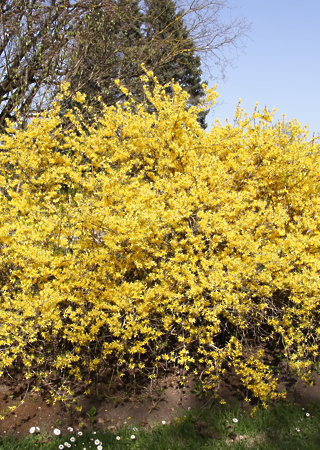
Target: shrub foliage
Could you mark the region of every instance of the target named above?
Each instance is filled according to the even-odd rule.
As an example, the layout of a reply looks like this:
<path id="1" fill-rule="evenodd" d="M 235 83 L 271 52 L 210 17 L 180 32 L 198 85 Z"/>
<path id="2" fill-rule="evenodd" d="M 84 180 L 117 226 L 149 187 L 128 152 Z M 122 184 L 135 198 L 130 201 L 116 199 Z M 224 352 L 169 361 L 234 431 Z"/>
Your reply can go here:
<path id="1" fill-rule="evenodd" d="M 63 93 L 48 111 L 33 119 L 25 129 L 10 122 L 1 138 L 0 201 L 0 282 L 1 286 L 0 333 L 0 369 L 2 376 L 13 367 L 19 368 L 34 385 L 50 387 L 53 399 L 69 399 L 75 382 L 88 386 L 102 371 L 112 368 L 122 377 L 142 372 L 153 378 L 161 367 L 175 364 L 198 374 L 205 389 L 215 388 L 227 367 L 232 367 L 252 395 L 264 401 L 277 397 L 277 380 L 265 356 L 266 351 L 281 352 L 292 368 L 305 380 L 319 353 L 319 271 L 320 215 L 319 144 L 308 136 L 296 121 L 272 123 L 272 114 L 255 110 L 251 118 L 238 107 L 234 125 L 217 123 L 208 134 L 197 123 L 199 107 L 186 108 L 188 96 L 177 84 L 172 85 L 171 94 L 148 73 L 145 77 L 145 94 L 148 105 L 136 104 L 123 87 L 129 101 L 114 107 L 104 107 L 103 113 L 87 123 L 82 118 L 87 114 L 84 97 L 78 93 L 75 98 L 78 107 L 62 113 Z M 215 92 L 208 90 L 208 101 L 214 102 Z"/>

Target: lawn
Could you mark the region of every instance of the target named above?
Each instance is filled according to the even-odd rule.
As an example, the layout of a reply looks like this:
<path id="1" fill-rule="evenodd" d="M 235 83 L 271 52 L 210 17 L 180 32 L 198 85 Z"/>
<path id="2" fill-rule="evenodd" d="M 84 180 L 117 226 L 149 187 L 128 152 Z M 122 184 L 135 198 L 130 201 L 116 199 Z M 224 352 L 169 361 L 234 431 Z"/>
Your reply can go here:
<path id="1" fill-rule="evenodd" d="M 163 422 L 150 430 L 133 423 L 127 424 L 122 428 L 112 432 L 108 430 L 99 432 L 91 431 L 83 432 L 70 428 L 67 435 L 60 434 L 59 428 L 55 428 L 51 434 L 38 432 L 34 426 L 28 436 L 18 440 L 13 436 L 0 439 L 0 450 L 5 449 L 11 450 L 15 449 L 24 450 L 37 448 L 46 450 L 71 448 L 84 450 L 85 449 L 155 449 L 160 450 L 191 449 L 247 449 L 251 448 L 267 450 L 276 449 L 320 449 L 320 403 L 313 403 L 306 407 L 284 402 L 265 409 L 260 407 L 253 417 L 250 413 L 228 405 L 210 406 L 200 409 L 192 409 L 170 423 Z"/>

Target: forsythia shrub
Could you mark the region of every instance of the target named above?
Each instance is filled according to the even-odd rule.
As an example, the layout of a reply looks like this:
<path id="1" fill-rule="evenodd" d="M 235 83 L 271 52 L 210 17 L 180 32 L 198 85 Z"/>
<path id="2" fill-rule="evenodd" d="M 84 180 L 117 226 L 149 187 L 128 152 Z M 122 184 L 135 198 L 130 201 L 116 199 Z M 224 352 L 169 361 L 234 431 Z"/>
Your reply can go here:
<path id="1" fill-rule="evenodd" d="M 186 109 L 188 95 L 175 83 L 170 96 L 149 72 L 143 80 L 154 89 L 144 88 L 148 104 L 136 104 L 123 87 L 129 101 L 107 108 L 89 124 L 82 119 L 86 99 L 80 94 L 75 95 L 78 107 L 63 113 L 61 106 L 68 85 L 49 111 L 33 119 L 24 130 L 11 122 L 1 137 L 0 168 L 0 289 L 0 373 L 16 366 L 35 385 L 49 386 L 54 399 L 68 399 L 74 382 L 87 385 L 107 368 L 115 368 L 120 376 L 140 371 L 152 377 L 163 364 L 178 364 L 186 370 L 201 371 L 205 389 L 216 387 L 225 368 L 232 367 L 252 394 L 264 401 L 277 397 L 277 380 L 265 357 L 266 350 L 281 351 L 293 370 L 306 380 L 311 366 L 319 357 L 319 290 L 320 200 L 319 143 L 309 139 L 296 121 L 272 123 L 272 114 L 255 110 L 251 119 L 238 107 L 234 124 L 216 124 L 208 134 L 197 123 L 198 108 Z M 208 90 L 208 101 L 214 102 L 215 92 Z"/>

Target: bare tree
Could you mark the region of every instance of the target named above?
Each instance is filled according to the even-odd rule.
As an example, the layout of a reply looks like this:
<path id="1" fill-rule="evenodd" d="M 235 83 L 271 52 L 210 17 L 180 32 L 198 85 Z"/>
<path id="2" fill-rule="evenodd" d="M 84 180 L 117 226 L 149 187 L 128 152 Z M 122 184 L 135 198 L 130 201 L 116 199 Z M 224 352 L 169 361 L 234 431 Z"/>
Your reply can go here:
<path id="1" fill-rule="evenodd" d="M 232 62 L 233 58 L 228 51 L 231 48 L 236 51 L 244 47 L 244 42 L 251 30 L 251 26 L 244 17 L 239 17 L 226 19 L 227 12 L 231 12 L 233 8 L 230 4 L 230 0 L 176 0 L 177 9 L 180 13 L 175 20 L 183 19 L 197 53 L 201 58 L 202 63 L 207 69 L 210 76 L 217 77 L 223 75 L 227 66 Z M 212 66 L 219 67 L 218 73 L 212 74 Z M 148 0 L 142 2 L 144 9 Z M 159 35 L 165 30 L 159 30 Z"/>
<path id="2" fill-rule="evenodd" d="M 164 0 L 160 1 L 117 0 L 113 2 L 112 16 L 104 13 L 103 9 L 89 13 L 83 27 L 78 29 L 67 78 L 72 82 L 73 89 L 83 89 L 87 94 L 91 92 L 101 95 L 106 104 L 112 104 L 121 97 L 121 92 L 115 92 L 114 79 L 119 78 L 130 91 L 137 92 L 139 77 L 142 73 L 141 64 L 159 74 L 164 66 L 175 65 L 180 58 L 186 66 L 187 55 L 200 58 L 209 76 L 212 77 L 212 65 L 218 65 L 219 76 L 223 75 L 225 68 L 230 60 L 227 56 L 227 50 L 230 46 L 236 49 L 242 46 L 242 41 L 250 27 L 243 18 L 223 22 L 223 13 L 229 9 L 229 0 L 178 0 L 171 2 L 176 4 L 177 14 L 172 15 L 172 23 L 165 21 L 163 27 L 159 26 L 164 21 L 160 16 L 166 17 L 170 2 Z M 157 26 L 150 26 L 150 4 L 156 5 L 158 16 L 154 18 Z M 177 30 L 182 27 L 186 30 L 177 35 Z M 129 38 L 134 34 L 134 39 Z"/>
<path id="3" fill-rule="evenodd" d="M 100 96 L 107 105 L 114 104 L 124 96 L 115 84 L 115 79 L 120 79 L 132 89 L 134 84 L 138 82 L 140 76 L 143 72 L 141 65 L 144 61 L 144 53 L 145 41 L 140 33 L 140 27 L 142 20 L 142 16 L 136 2 L 134 9 L 132 2 L 119 0 L 116 2 L 112 0 L 104 3 L 100 8 L 89 9 L 84 16 L 82 22 L 74 34 L 71 51 L 67 52 L 69 59 L 65 61 L 68 68 L 65 79 L 71 82 L 71 94 L 78 90 L 86 93 L 91 98 Z M 94 104 L 99 102 L 93 99 Z"/>
<path id="4" fill-rule="evenodd" d="M 32 111 L 41 109 L 44 104 L 52 99 L 66 73 L 65 56 L 68 50 L 69 42 L 80 23 L 82 17 L 90 2 L 86 1 L 71 2 L 67 0 L 1 0 L 0 5 L 0 129 L 4 126 L 6 118 L 15 118 L 17 110 L 22 117 L 27 117 Z"/>
<path id="5" fill-rule="evenodd" d="M 175 53 L 188 51 L 188 43 L 178 42 L 167 33 L 165 40 L 157 39 L 157 33 L 149 38 L 141 22 L 141 34 L 138 41 L 130 43 L 128 36 L 132 31 L 132 23 L 137 21 L 136 5 L 143 14 L 145 1 L 131 0 L 0 0 L 0 130 L 4 127 L 6 118 L 15 119 L 18 111 L 23 118 L 28 118 L 34 112 L 46 108 L 59 89 L 60 84 L 63 79 L 75 80 L 74 89 L 80 89 L 85 84 L 101 85 L 106 92 L 110 92 L 110 102 L 114 100 L 114 77 L 136 84 L 141 72 L 140 64 L 150 61 L 154 64 L 157 59 L 149 56 L 160 54 L 162 59 L 168 54 L 168 62 Z M 229 46 L 237 46 L 248 29 L 246 22 L 241 19 L 224 23 L 221 19 L 221 13 L 228 5 L 228 0 L 176 0 L 180 12 L 176 20 L 183 20 L 193 40 L 193 51 L 200 55 L 202 60 L 207 62 L 211 59 L 222 66 L 227 62 L 224 51 Z M 168 52 L 160 51 L 165 44 L 168 48 Z M 157 30 L 158 38 L 165 30 Z M 93 58 L 95 51 L 98 58 Z"/>

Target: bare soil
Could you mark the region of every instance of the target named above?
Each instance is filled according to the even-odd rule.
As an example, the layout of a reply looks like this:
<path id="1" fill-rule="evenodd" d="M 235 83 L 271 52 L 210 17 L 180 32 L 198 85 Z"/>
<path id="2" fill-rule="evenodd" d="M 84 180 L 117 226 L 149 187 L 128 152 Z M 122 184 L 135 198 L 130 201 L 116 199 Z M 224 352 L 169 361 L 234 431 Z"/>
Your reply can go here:
<path id="1" fill-rule="evenodd" d="M 164 420 L 169 423 L 177 416 L 190 408 L 201 407 L 209 404 L 218 405 L 219 400 L 214 400 L 209 396 L 200 397 L 196 395 L 196 380 L 191 374 L 183 386 L 179 372 L 176 371 L 165 376 L 161 376 L 157 381 L 140 390 L 139 394 L 130 391 L 123 387 L 112 393 L 103 382 L 96 386 L 96 391 L 94 395 L 79 395 L 77 400 L 83 407 L 81 412 L 69 409 L 63 404 L 58 402 L 54 405 L 50 403 L 43 393 L 34 393 L 29 390 L 26 382 L 19 375 L 2 378 L 0 386 L 0 413 L 6 417 L 0 423 L 0 436 L 12 435 L 23 436 L 29 434 L 30 427 L 37 426 L 43 431 L 52 433 L 53 428 L 58 427 L 64 434 L 70 426 L 77 430 L 82 429 L 109 430 L 113 431 L 127 423 L 132 423 L 147 427 L 160 423 Z M 296 377 L 289 374 L 285 367 L 280 367 L 279 382 L 279 391 L 286 389 L 289 398 L 296 403 L 303 406 L 313 401 L 320 401 L 320 374 L 313 373 L 313 385 L 305 385 Z M 247 409 L 251 405 L 243 400 L 247 394 L 236 375 L 228 373 L 221 382 L 219 392 L 220 396 L 230 404 L 238 404 L 240 408 Z M 18 405 L 16 409 L 10 410 L 14 405 Z"/>

